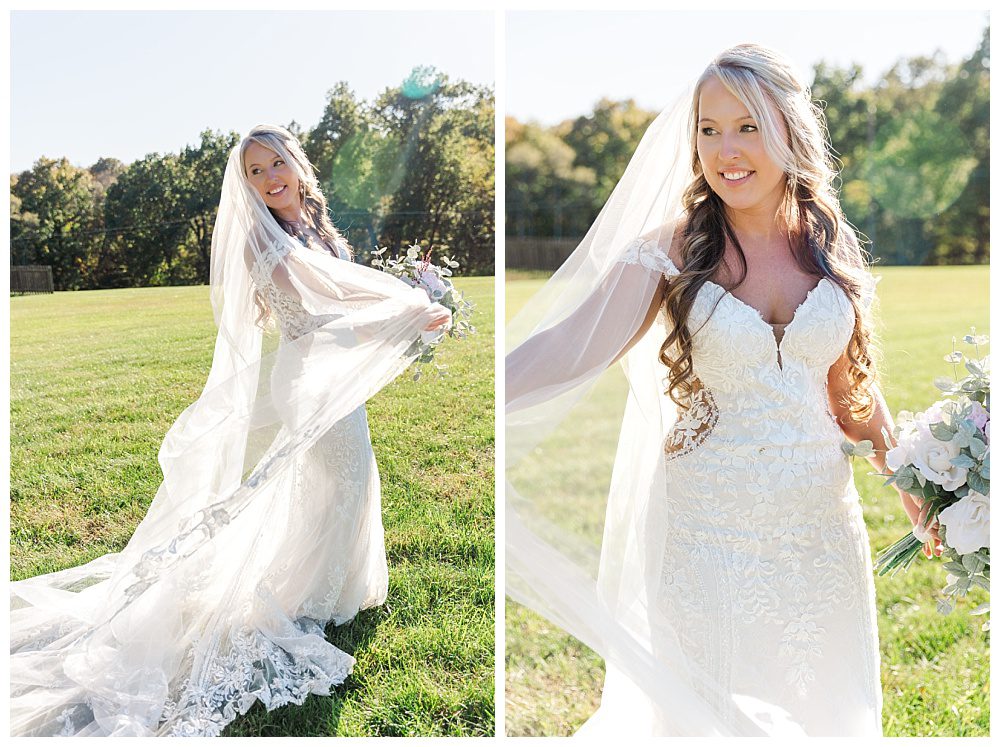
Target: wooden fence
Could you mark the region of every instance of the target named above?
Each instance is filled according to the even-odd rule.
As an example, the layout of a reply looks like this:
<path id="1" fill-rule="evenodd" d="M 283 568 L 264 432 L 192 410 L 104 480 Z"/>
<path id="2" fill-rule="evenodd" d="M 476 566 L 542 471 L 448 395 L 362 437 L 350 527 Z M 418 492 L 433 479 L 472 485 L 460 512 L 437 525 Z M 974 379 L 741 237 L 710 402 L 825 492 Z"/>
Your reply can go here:
<path id="1" fill-rule="evenodd" d="M 516 269 L 545 270 L 554 271 L 565 261 L 580 242 L 582 238 L 557 239 L 553 238 L 535 237 L 518 238 L 507 236 L 505 240 L 505 267 Z"/>
<path id="2" fill-rule="evenodd" d="M 51 266 L 23 265 L 11 265 L 10 290 L 11 294 L 50 293 L 54 292 Z"/>

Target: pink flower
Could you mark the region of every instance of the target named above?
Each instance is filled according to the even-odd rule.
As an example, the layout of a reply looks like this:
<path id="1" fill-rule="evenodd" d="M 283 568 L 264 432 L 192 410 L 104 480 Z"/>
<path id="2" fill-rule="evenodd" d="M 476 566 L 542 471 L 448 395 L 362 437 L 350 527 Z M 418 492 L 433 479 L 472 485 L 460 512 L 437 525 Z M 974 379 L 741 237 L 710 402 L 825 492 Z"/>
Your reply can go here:
<path id="1" fill-rule="evenodd" d="M 969 417 L 976 426 L 987 435 L 987 443 L 988 441 L 988 436 L 986 427 L 990 420 L 990 413 L 984 408 L 982 404 L 977 401 L 973 401 Z"/>

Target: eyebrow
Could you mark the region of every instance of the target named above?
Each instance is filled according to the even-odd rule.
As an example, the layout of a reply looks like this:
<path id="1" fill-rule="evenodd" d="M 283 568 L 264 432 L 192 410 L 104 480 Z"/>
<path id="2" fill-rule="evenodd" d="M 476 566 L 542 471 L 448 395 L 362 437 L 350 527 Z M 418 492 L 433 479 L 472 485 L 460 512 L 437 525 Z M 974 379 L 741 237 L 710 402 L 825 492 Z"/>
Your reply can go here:
<path id="1" fill-rule="evenodd" d="M 702 118 L 698 120 L 698 124 L 705 122 L 710 122 L 714 123 L 715 120 L 708 118 Z M 737 119 L 736 121 L 741 121 L 747 119 L 754 119 L 753 115 L 747 115 Z"/>
<path id="2" fill-rule="evenodd" d="M 255 166 L 259 166 L 263 164 L 254 163 L 251 163 L 245 168 L 249 168 Z M 276 155 L 273 160 L 278 160 L 282 158 L 281 156 L 276 154 Z"/>

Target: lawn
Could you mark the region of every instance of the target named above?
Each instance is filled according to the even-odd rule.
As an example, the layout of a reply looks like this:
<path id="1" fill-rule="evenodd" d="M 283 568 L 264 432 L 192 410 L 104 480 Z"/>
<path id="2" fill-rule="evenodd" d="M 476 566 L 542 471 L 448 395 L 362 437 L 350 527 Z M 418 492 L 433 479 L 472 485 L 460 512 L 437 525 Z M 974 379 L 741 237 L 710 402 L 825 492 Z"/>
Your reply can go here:
<path id="1" fill-rule="evenodd" d="M 970 616 L 967 612 L 988 597 L 979 589 L 947 617 L 936 612 L 935 594 L 944 584 L 944 574 L 937 563 L 921 561 L 904 574 L 876 578 L 883 692 L 883 723 L 885 736 L 984 736 L 989 734 L 989 635 L 981 629 L 983 618 Z M 979 333 L 988 333 L 988 267 L 908 268 L 881 268 L 879 333 L 883 344 L 882 389 L 892 412 L 923 409 L 938 397 L 932 379 L 953 374 L 942 358 L 952 350 L 952 336 L 958 337 L 960 350 L 971 351 L 959 341 L 974 325 Z M 563 735 L 573 733 L 599 705 L 603 676 L 603 661 L 585 646 L 530 610 L 508 600 L 506 604 L 506 734 L 511 735 Z M 854 468 L 873 551 L 886 547 L 910 528 L 894 490 L 884 487 L 866 460 L 856 459 Z M 511 317 L 545 280 L 539 273 L 508 273 L 507 312 Z M 583 440 L 606 436 L 608 423 L 614 436 L 617 413 L 591 413 L 592 420 L 603 425 L 592 432 L 577 435 Z"/>
<path id="2" fill-rule="evenodd" d="M 355 671 L 332 697 L 310 696 L 305 704 L 268 712 L 258 704 L 223 733 L 228 736 L 393 736 L 426 735 L 486 736 L 494 734 L 494 281 L 484 278 L 459 278 L 456 283 L 476 305 L 473 321 L 479 333 L 464 341 L 446 341 L 439 355 L 449 374 L 440 380 L 427 372 L 417 383 L 406 373 L 369 401 L 368 412 L 375 454 L 380 468 L 390 583 L 387 602 L 326 633 L 332 642 L 356 656 Z M 185 407 L 199 395 L 210 366 L 215 330 L 206 286 L 61 293 L 11 298 L 11 578 L 19 579 L 70 566 L 122 548 L 146 510 L 161 479 L 156 453 L 165 432 Z"/>

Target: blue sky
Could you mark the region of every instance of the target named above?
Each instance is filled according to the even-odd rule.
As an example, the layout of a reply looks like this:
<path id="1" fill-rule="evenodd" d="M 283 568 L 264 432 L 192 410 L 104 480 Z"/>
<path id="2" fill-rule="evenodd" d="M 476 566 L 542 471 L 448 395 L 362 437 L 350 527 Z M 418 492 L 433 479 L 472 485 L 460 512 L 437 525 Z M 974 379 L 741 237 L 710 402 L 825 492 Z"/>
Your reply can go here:
<path id="1" fill-rule="evenodd" d="M 506 113 L 519 119 L 551 124 L 585 113 L 603 96 L 616 99 L 633 98 L 644 107 L 657 111 L 669 105 L 687 82 L 697 77 L 718 51 L 742 42 L 755 42 L 776 48 L 792 59 L 810 81 L 813 63 L 822 60 L 845 66 L 855 61 L 862 65 L 870 81 L 903 56 L 929 55 L 939 48 L 950 63 L 972 54 L 988 21 L 987 12 L 970 10 L 889 12 L 841 11 L 684 11 L 652 12 L 510 12 L 506 19 Z"/>
<path id="2" fill-rule="evenodd" d="M 14 12 L 11 17 L 11 172 L 26 169 L 40 156 L 65 157 L 83 167 L 106 155 L 128 162 L 151 152 L 172 152 L 198 141 L 202 129 L 245 131 L 260 122 L 315 124 L 321 115 L 327 90 L 341 80 L 347 80 L 359 98 L 370 99 L 386 88 L 400 84 L 415 65 L 432 65 L 452 78 L 493 86 L 494 80 L 494 23 L 492 12 L 427 11 L 348 12 L 72 12 Z"/>

